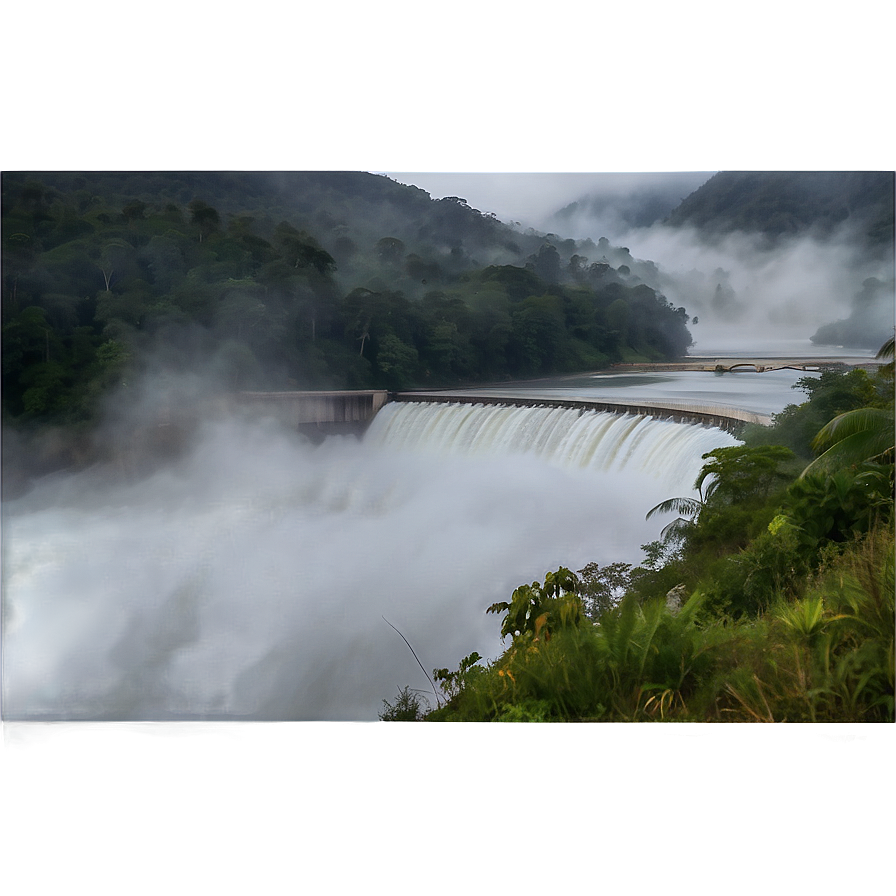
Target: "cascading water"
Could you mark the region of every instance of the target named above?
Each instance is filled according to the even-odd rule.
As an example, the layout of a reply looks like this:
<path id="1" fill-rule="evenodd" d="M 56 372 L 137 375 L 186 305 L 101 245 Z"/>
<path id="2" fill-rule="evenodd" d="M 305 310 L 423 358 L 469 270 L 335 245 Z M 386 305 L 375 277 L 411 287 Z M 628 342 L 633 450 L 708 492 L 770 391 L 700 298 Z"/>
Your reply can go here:
<path id="1" fill-rule="evenodd" d="M 4 506 L 3 715 L 12 719 L 371 719 L 403 684 L 425 691 L 430 685 L 384 616 L 406 636 L 427 668 L 451 667 L 473 650 L 491 658 L 501 651 L 497 621 L 483 611 L 525 581 L 540 580 L 549 569 L 640 559 L 639 545 L 656 538 L 663 521 L 644 521 L 645 512 L 663 498 L 689 493 L 705 452 L 736 441 L 721 430 L 651 419 L 563 409 L 391 403 L 378 414 L 363 441 L 330 438 L 316 448 L 278 427 L 235 420 L 206 424 L 191 456 L 140 482 L 116 485 L 96 471 L 47 479 L 25 497 Z"/>
<path id="2" fill-rule="evenodd" d="M 539 458 L 555 466 L 609 472 L 631 469 L 641 475 L 664 479 L 671 486 L 689 488 L 701 467 L 703 453 L 737 441 L 714 428 L 680 424 L 652 417 L 560 408 L 430 403 L 392 403 L 374 419 L 366 438 L 367 443 L 388 446 L 397 450 L 411 448 L 482 456 L 502 454 L 524 454 Z"/>

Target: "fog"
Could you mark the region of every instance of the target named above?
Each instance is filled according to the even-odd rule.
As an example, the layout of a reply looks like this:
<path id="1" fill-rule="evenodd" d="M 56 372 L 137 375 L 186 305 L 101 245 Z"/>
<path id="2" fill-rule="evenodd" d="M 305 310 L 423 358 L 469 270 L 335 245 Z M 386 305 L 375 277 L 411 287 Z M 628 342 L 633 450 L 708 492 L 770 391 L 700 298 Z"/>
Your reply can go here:
<path id="1" fill-rule="evenodd" d="M 619 234 L 615 239 L 630 247 L 633 256 L 654 262 L 658 270 L 647 277 L 673 304 L 685 306 L 692 319 L 690 327 L 695 343 L 692 352 L 731 350 L 772 351 L 779 345 L 804 343 L 804 349 L 816 353 L 808 341 L 822 325 L 848 317 L 865 280 L 873 276 L 891 287 L 876 294 L 869 315 L 871 338 L 878 346 L 892 333 L 894 314 L 892 295 L 892 261 L 871 258 L 851 231 L 843 229 L 826 240 L 808 236 L 784 240 L 770 249 L 759 236 L 735 232 L 709 244 L 692 228 L 672 228 L 656 225 Z"/>
<path id="2" fill-rule="evenodd" d="M 633 461 L 633 442 L 602 470 L 526 447 L 545 443 L 537 427 L 557 435 L 568 411 L 556 411 L 550 421 L 525 419 L 526 435 L 473 454 L 423 437 L 401 445 L 389 433 L 390 417 L 413 408 L 388 404 L 363 440 L 334 436 L 316 447 L 274 422 L 217 412 L 198 424 L 182 457 L 151 466 L 98 465 L 81 473 L 46 476 L 24 497 L 4 504 L 3 709 L 5 719 L 374 719 L 402 685 L 429 692 L 429 683 L 389 621 L 410 641 L 427 670 L 450 667 L 474 650 L 487 658 L 500 654 L 499 618 L 485 615 L 485 607 L 556 567 L 641 560 L 640 545 L 657 537 L 664 521 L 643 519 L 649 507 L 672 494 L 689 493 L 704 450 L 734 441 L 719 430 L 655 421 L 641 444 L 645 457 L 680 458 L 663 473 L 655 461 Z"/>
<path id="3" fill-rule="evenodd" d="M 631 257 L 610 252 L 607 259 L 616 267 L 624 262 L 635 275 L 689 313 L 694 344 L 690 354 L 730 352 L 825 354 L 824 340 L 836 347 L 846 338 L 853 347 L 877 350 L 894 328 L 893 252 L 870 252 L 860 223 L 848 221 L 823 237 L 810 232 L 771 240 L 763 234 L 739 231 L 708 234 L 691 227 L 666 227 L 662 208 L 677 205 L 672 199 L 676 186 L 690 186 L 686 175 L 606 176 L 599 190 L 579 198 L 543 222 L 562 229 L 563 235 L 596 243 L 603 237 L 614 247 L 627 247 Z M 816 345 L 809 341 L 821 327 L 847 318 L 852 326 L 828 329 Z"/>

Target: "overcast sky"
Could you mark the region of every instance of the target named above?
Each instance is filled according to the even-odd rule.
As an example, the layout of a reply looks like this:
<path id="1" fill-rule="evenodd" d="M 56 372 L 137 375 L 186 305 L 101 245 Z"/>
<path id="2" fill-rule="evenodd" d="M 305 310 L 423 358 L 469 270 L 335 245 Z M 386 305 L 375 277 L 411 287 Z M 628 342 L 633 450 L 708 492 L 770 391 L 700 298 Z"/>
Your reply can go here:
<path id="1" fill-rule="evenodd" d="M 682 184 L 682 198 L 692 192 L 695 184 L 710 179 L 712 171 L 696 177 L 694 173 L 667 172 L 663 173 L 445 173 L 382 172 L 401 183 L 415 185 L 427 191 L 435 199 L 453 195 L 466 199 L 469 204 L 483 213 L 493 212 L 503 221 L 517 221 L 526 226 L 541 228 L 548 217 L 570 203 L 590 194 L 618 196 L 677 182 Z"/>

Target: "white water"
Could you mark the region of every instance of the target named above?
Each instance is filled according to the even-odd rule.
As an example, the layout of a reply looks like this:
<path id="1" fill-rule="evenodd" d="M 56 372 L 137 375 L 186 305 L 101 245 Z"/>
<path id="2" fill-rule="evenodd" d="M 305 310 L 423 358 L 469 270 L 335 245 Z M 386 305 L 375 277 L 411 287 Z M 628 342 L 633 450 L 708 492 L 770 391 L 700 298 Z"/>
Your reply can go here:
<path id="1" fill-rule="evenodd" d="M 656 418 L 559 408 L 448 404 L 392 403 L 376 417 L 366 437 L 367 444 L 458 454 L 473 457 L 524 455 L 536 458 L 556 467 L 600 473 L 631 471 L 641 477 L 661 480 L 671 486 L 682 483 L 690 487 L 700 469 L 702 454 L 724 444 L 734 444 L 736 440 L 714 428 L 678 424 Z"/>
<path id="2" fill-rule="evenodd" d="M 427 668 L 453 667 L 473 649 L 488 657 L 500 653 L 497 617 L 484 615 L 486 606 L 562 564 L 576 570 L 588 562 L 639 561 L 639 545 L 656 537 L 664 521 L 644 521 L 646 510 L 667 496 L 689 494 L 704 452 L 735 441 L 718 429 L 566 410 L 389 404 L 376 418 L 365 440 L 329 439 L 316 449 L 284 430 L 231 420 L 207 425 L 193 455 L 139 483 L 114 484 L 98 471 L 52 478 L 4 509 L 3 715 L 7 719 L 372 719 L 401 686 L 430 687 L 407 648 L 382 617 L 402 630 Z"/>

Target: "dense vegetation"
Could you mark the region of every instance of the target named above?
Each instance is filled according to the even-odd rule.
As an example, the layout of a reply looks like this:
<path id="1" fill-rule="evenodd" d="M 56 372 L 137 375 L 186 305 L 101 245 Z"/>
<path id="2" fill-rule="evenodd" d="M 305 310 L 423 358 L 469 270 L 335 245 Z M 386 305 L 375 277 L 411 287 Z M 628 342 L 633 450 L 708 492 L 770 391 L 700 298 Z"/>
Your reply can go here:
<path id="1" fill-rule="evenodd" d="M 646 558 L 641 566 L 590 564 L 576 574 L 563 568 L 516 590 L 510 599 L 487 608 L 503 616 L 501 635 L 512 642 L 499 658 L 483 665 L 477 653 L 464 658 L 456 671 L 435 670 L 442 689 L 437 708 L 426 705 L 426 696 L 405 687 L 380 716 L 387 720 L 519 721 L 894 721 L 894 391 L 892 361 L 872 377 L 861 369 L 798 382 L 810 399 L 782 411 L 771 428 L 752 427 L 745 431 L 743 445 L 711 451 L 695 485 L 699 497 L 672 497 L 648 513 L 679 513 L 658 541 L 644 546 Z"/>
<path id="2" fill-rule="evenodd" d="M 223 390 L 313 388 L 404 388 L 523 377 L 602 367 L 616 360 L 661 359 L 683 355 L 691 342 L 684 308 L 675 308 L 631 272 L 627 249 L 517 231 L 455 197 L 434 201 L 424 191 L 362 173 L 145 174 L 123 173 L 3 175 L 3 419 L 74 424 L 94 419 L 108 390 L 133 382 L 151 362 L 172 369 L 194 369 L 203 363 Z"/>

